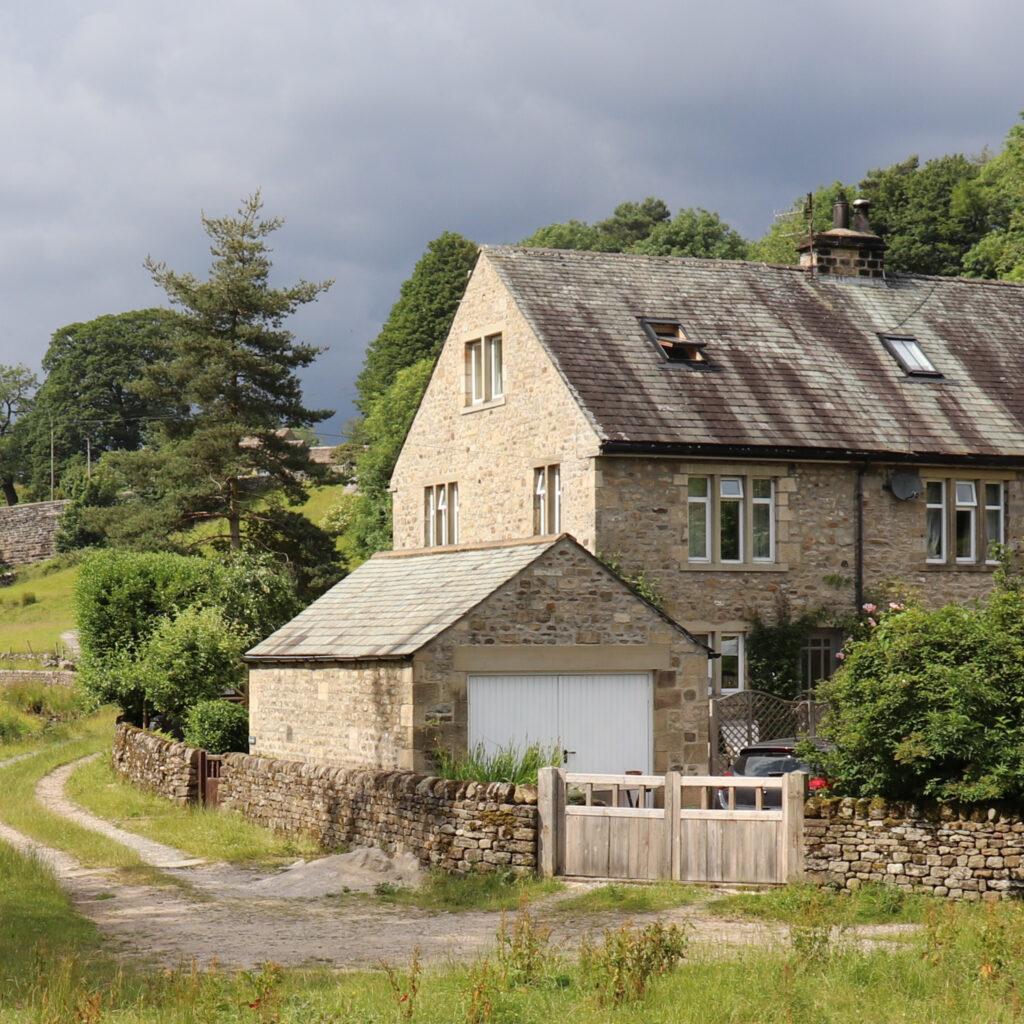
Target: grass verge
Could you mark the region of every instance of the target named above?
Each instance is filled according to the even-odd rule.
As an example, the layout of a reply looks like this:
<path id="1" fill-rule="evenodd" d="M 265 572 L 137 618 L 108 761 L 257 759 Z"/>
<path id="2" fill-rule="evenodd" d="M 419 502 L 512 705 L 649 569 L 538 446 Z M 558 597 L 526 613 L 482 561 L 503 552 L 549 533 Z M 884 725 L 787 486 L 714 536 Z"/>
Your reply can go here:
<path id="1" fill-rule="evenodd" d="M 849 926 L 862 924 L 921 923 L 929 908 L 940 901 L 921 893 L 914 893 L 893 885 L 867 883 L 853 893 L 819 888 L 809 884 L 793 884 L 769 890 L 724 895 L 709 906 L 709 911 L 722 916 L 771 920 L 793 924 L 802 922 L 809 917 L 826 918 L 838 925 Z"/>
<path id="2" fill-rule="evenodd" d="M 181 806 L 130 785 L 114 773 L 107 759 L 101 758 L 78 768 L 72 775 L 66 790 L 69 797 L 93 813 L 127 830 L 185 851 L 193 856 L 215 861 L 269 865 L 302 857 L 322 856 L 322 852 L 312 840 L 280 835 L 247 821 L 236 813 L 192 805 Z"/>
<path id="3" fill-rule="evenodd" d="M 548 911 L 559 914 L 592 914 L 608 912 L 634 914 L 652 913 L 716 898 L 712 891 L 701 887 L 679 883 L 666 882 L 647 885 L 616 883 L 599 886 L 560 900 Z"/>
<path id="4" fill-rule="evenodd" d="M 0 768 L 0 820 L 50 847 L 65 850 L 87 867 L 142 867 L 141 859 L 135 852 L 115 841 L 77 825 L 43 808 L 35 798 L 35 787 L 40 778 L 62 765 L 108 748 L 112 743 L 114 711 L 106 709 L 75 723 L 75 737 L 61 742 L 51 742 L 35 751 L 30 756 Z M 0 748 L 0 760 L 6 760 L 8 747 Z"/>

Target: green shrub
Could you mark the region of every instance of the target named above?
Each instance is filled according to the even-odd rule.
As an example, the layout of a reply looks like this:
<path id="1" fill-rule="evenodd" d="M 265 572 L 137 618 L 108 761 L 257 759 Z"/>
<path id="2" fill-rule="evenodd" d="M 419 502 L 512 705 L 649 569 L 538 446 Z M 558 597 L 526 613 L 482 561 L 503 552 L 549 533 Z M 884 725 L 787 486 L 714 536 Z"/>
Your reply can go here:
<path id="1" fill-rule="evenodd" d="M 42 730 L 44 726 L 43 720 L 10 705 L 0 704 L 0 743 L 10 743 Z"/>
<path id="2" fill-rule="evenodd" d="M 536 785 L 539 768 L 562 764 L 562 752 L 559 746 L 545 747 L 540 744 L 533 744 L 524 749 L 512 744 L 488 752 L 480 743 L 473 750 L 464 752 L 448 751 L 439 747 L 434 751 L 433 758 L 438 774 L 445 779 L 488 783 L 497 782 Z"/>
<path id="3" fill-rule="evenodd" d="M 866 619 L 860 636 L 848 645 L 842 668 L 818 690 L 831 709 L 823 730 L 838 746 L 826 759 L 826 771 L 835 779 L 838 792 L 916 801 L 931 799 L 977 802 L 1024 799 L 1024 671 L 1024 598 L 1020 577 L 1011 577 L 1004 569 L 996 573 L 996 590 L 985 604 L 967 607 L 952 605 L 933 611 L 892 602 L 886 610 L 865 604 Z"/>
<path id="4" fill-rule="evenodd" d="M 245 647 L 245 639 L 226 623 L 220 612 L 212 608 L 188 608 L 172 618 L 164 619 L 149 638 L 133 668 L 136 685 L 140 686 L 155 710 L 164 712 L 177 722 L 182 721 L 187 709 L 199 701 L 213 698 L 242 681 L 245 671 L 239 659 Z"/>
<path id="5" fill-rule="evenodd" d="M 247 709 L 242 705 L 219 699 L 198 701 L 188 709 L 185 718 L 184 739 L 189 745 L 203 749 L 214 755 L 232 751 L 248 752 L 249 719 Z"/>

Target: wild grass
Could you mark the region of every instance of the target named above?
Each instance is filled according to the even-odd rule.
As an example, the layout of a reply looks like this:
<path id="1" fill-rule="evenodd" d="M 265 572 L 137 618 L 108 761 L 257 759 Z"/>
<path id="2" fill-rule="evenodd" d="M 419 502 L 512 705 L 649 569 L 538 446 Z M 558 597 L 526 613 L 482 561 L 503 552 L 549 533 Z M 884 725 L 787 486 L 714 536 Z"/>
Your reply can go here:
<path id="1" fill-rule="evenodd" d="M 127 830 L 185 851 L 193 856 L 213 861 L 267 865 L 279 864 L 287 860 L 319 856 L 323 853 L 312 840 L 278 835 L 270 830 L 248 822 L 237 813 L 193 805 L 181 806 L 130 785 L 114 773 L 107 758 L 101 758 L 78 767 L 71 777 L 66 790 L 69 797 L 93 813 Z"/>
<path id="2" fill-rule="evenodd" d="M 445 779 L 486 783 L 493 782 L 536 785 L 540 767 L 562 764 L 561 750 L 558 746 L 546 747 L 540 744 L 533 744 L 524 748 L 513 744 L 498 747 L 489 752 L 480 744 L 468 751 L 449 751 L 440 747 L 435 749 L 432 756 L 438 775 Z"/>
<path id="3" fill-rule="evenodd" d="M 518 877 L 510 871 L 499 871 L 461 876 L 452 876 L 435 870 L 416 889 L 399 887 L 386 883 L 377 886 L 375 896 L 382 901 L 391 904 L 414 907 L 434 913 L 468 911 L 512 911 L 541 897 L 564 891 L 564 884 L 555 879 L 532 876 Z"/>
<path id="4" fill-rule="evenodd" d="M 854 892 L 837 891 L 808 884 L 793 884 L 765 891 L 739 893 L 722 896 L 709 906 L 709 911 L 722 916 L 751 918 L 794 923 L 811 916 L 826 917 L 838 924 L 849 926 L 861 924 L 920 923 L 935 899 L 921 893 L 914 893 L 894 885 L 868 883 Z"/>

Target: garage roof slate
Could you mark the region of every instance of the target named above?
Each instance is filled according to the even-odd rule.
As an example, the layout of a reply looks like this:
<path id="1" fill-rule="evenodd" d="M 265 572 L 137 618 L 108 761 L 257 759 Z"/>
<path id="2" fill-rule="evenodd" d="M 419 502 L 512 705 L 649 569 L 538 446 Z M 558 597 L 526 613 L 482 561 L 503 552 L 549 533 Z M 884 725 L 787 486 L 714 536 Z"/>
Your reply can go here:
<path id="1" fill-rule="evenodd" d="M 879 456 L 908 460 L 931 455 L 947 461 L 964 458 L 1019 459 L 1024 453 L 1024 286 L 1013 283 L 893 274 L 879 281 L 814 276 L 804 268 L 744 262 L 491 246 L 483 250 L 594 427 L 606 452 L 618 450 L 705 454 L 726 450 L 765 455 L 791 453 Z M 690 340 L 704 344 L 705 366 L 666 361 L 643 331 L 640 318 L 679 320 Z M 880 332 L 914 336 L 942 377 L 909 377 L 880 341 Z"/>
<path id="2" fill-rule="evenodd" d="M 247 661 L 326 660 L 335 661 L 392 658 L 410 656 L 564 538 L 548 538 L 499 545 L 409 552 L 384 552 L 374 555 L 279 630 L 246 653 Z"/>

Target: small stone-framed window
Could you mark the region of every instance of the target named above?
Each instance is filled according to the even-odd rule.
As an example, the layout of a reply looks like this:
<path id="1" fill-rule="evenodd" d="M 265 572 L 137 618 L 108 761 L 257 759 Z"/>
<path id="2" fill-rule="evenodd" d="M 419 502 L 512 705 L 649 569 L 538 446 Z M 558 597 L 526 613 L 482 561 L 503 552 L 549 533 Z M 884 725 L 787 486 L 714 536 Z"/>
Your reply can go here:
<path id="1" fill-rule="evenodd" d="M 424 491 L 424 546 L 431 547 L 457 544 L 459 539 L 459 505 L 458 484 L 453 482 L 427 486 Z"/>
<path id="2" fill-rule="evenodd" d="M 556 534 L 561 531 L 561 489 L 560 468 L 558 464 L 538 467 L 534 470 L 533 501 L 533 531 L 535 535 Z"/>
<path id="3" fill-rule="evenodd" d="M 465 343 L 465 405 L 472 407 L 495 401 L 503 397 L 503 340 L 501 334 L 493 334 Z"/>

